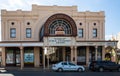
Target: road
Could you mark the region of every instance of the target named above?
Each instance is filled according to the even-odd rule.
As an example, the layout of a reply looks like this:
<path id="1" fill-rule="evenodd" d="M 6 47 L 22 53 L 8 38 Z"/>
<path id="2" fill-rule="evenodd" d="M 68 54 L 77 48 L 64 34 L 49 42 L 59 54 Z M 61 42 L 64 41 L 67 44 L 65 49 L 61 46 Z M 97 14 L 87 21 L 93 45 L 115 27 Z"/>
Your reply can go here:
<path id="1" fill-rule="evenodd" d="M 86 72 L 55 72 L 49 71 L 51 72 L 41 71 L 19 71 L 21 70 L 17 71 L 19 70 L 16 70 L 12 71 L 8 71 L 0 73 L 0 76 L 120 76 L 120 72 L 106 72 L 108 71 L 104 72 L 88 72 L 90 71 Z"/>

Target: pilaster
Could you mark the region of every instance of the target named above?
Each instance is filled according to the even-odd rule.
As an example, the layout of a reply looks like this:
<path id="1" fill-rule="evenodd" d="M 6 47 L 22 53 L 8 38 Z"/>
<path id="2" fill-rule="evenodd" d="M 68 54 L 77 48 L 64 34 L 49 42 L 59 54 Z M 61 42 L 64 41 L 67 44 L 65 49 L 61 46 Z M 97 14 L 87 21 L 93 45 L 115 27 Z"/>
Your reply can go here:
<path id="1" fill-rule="evenodd" d="M 39 47 L 35 47 L 34 50 L 34 58 L 35 56 L 34 65 L 35 67 L 39 67 L 40 63 L 40 56 Z"/>

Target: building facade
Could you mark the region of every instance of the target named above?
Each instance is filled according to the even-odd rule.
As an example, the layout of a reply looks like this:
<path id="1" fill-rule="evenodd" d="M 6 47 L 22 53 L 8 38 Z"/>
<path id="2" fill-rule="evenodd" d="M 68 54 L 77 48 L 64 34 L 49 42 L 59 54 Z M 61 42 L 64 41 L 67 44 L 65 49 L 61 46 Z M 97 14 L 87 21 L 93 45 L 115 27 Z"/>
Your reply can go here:
<path id="1" fill-rule="evenodd" d="M 43 66 L 45 69 L 45 67 L 60 61 L 71 61 L 77 64 L 84 65 L 88 65 L 90 61 L 95 60 L 104 60 L 105 44 L 105 33 L 105 15 L 103 11 L 97 12 L 92 12 L 88 11 L 82 12 L 78 12 L 77 7 L 78 6 L 46 6 L 32 5 L 32 10 L 30 11 L 25 11 L 19 10 L 13 11 L 1 10 L 1 15 L 2 41 L 0 42 L 0 46 L 2 49 L 2 66 L 20 66 L 21 68 L 25 67 L 29 67 L 33 66 L 34 67 L 38 67 Z"/>

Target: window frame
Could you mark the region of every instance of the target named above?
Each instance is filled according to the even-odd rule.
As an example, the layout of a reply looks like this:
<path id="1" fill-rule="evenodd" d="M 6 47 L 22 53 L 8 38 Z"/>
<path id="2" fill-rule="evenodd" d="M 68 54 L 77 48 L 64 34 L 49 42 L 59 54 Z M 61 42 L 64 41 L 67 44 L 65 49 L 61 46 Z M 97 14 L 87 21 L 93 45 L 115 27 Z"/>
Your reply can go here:
<path id="1" fill-rule="evenodd" d="M 97 30 L 98 32 L 97 28 L 93 28 L 93 38 L 97 38 Z"/>
<path id="2" fill-rule="evenodd" d="M 26 38 L 31 38 L 32 36 L 32 29 L 30 28 L 26 28 Z M 29 33 L 29 31 L 30 31 L 30 32 Z"/>
<path id="3" fill-rule="evenodd" d="M 64 28 L 63 29 L 64 34 L 63 35 L 69 36 L 67 35 L 72 35 L 72 31 L 71 26 L 66 20 L 61 19 L 57 19 L 52 22 L 51 23 L 49 26 L 49 34 L 52 35 L 57 35 L 55 32 L 57 31 L 56 28 L 60 27 Z"/>
<path id="4" fill-rule="evenodd" d="M 16 38 L 16 28 L 10 28 L 10 38 Z"/>
<path id="5" fill-rule="evenodd" d="M 78 36 L 79 38 L 83 38 L 84 36 L 84 32 L 83 28 L 79 28 L 81 29 L 78 29 Z"/>

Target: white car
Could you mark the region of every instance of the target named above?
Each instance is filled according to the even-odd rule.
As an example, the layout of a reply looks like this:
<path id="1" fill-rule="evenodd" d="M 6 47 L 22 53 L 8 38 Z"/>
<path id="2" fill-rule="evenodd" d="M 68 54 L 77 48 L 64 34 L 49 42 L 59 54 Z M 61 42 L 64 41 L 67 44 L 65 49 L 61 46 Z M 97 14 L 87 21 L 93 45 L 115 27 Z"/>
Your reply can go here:
<path id="1" fill-rule="evenodd" d="M 85 68 L 82 66 L 77 65 L 71 62 L 66 62 L 68 61 L 64 62 L 60 62 L 56 64 L 53 64 L 52 66 L 52 70 L 55 71 L 60 71 L 58 72 L 67 71 L 76 71 L 80 72 L 85 71 Z"/>

